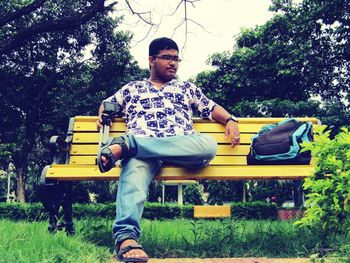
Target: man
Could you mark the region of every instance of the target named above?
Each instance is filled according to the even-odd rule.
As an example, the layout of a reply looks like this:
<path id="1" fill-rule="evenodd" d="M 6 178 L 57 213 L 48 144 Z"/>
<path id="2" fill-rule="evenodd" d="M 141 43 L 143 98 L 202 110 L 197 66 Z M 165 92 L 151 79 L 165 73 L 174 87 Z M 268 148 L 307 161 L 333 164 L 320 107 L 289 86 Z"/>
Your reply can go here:
<path id="1" fill-rule="evenodd" d="M 192 168 L 204 168 L 215 157 L 217 146 L 216 142 L 212 137 L 197 133 L 193 129 L 193 107 L 199 111 L 202 118 L 213 119 L 226 126 L 226 136 L 231 142 L 232 147 L 239 144 L 239 130 L 236 118 L 228 113 L 225 109 L 206 97 L 198 87 L 191 83 L 177 80 L 175 76 L 180 62 L 178 46 L 174 41 L 168 38 L 160 38 L 152 41 L 149 47 L 150 78 L 146 80 L 131 82 L 123 87 L 105 101 L 116 103 L 121 107 L 126 119 L 127 130 L 126 135 L 116 138 L 110 138 L 107 143 L 98 153 L 97 162 L 102 173 L 111 169 L 117 160 L 121 159 L 122 171 L 120 176 L 117 197 L 117 213 L 116 220 L 113 226 L 113 231 L 118 259 L 127 262 L 147 262 L 148 256 L 137 242 L 141 234 L 140 222 L 150 182 L 155 174 L 165 162 Z M 103 105 L 101 105 L 99 111 L 99 119 L 96 125 L 101 128 Z"/>

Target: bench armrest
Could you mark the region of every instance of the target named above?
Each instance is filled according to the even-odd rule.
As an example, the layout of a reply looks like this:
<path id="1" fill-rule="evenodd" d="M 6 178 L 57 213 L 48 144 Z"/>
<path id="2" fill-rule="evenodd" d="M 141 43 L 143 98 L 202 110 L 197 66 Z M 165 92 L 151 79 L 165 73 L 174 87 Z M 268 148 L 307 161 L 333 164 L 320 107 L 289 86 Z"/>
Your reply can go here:
<path id="1" fill-rule="evenodd" d="M 69 152 L 70 148 L 70 145 L 72 141 L 72 137 L 71 136 L 67 136 L 65 139 L 64 136 L 52 136 L 49 141 L 49 146 L 51 151 L 54 152 Z"/>
<path id="2" fill-rule="evenodd" d="M 70 147 L 72 142 L 73 136 L 69 135 L 65 137 L 63 136 L 52 136 L 50 139 L 49 144 L 49 148 L 51 153 L 53 157 L 53 163 L 62 164 L 66 163 L 68 159 L 69 155 Z"/>

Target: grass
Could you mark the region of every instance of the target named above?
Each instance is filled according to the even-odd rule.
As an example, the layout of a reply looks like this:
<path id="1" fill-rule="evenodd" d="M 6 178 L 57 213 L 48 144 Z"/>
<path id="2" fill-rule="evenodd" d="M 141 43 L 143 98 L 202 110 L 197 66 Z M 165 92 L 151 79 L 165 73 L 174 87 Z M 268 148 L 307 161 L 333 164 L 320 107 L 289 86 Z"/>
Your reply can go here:
<path id="1" fill-rule="evenodd" d="M 319 246 L 320 239 L 318 234 L 305 229 L 301 230 L 294 226 L 291 222 L 283 221 L 254 221 L 206 220 L 192 221 L 184 219 L 168 220 L 160 221 L 142 220 L 142 226 L 143 234 L 140 241 L 147 251 L 150 256 L 158 258 L 167 257 L 256 257 L 260 256 L 265 257 L 305 257 L 315 252 Z M 111 227 L 112 221 L 108 222 L 104 220 L 97 221 L 88 220 L 79 222 L 78 231 L 85 239 L 101 246 L 108 246 L 112 252 L 113 248 L 113 242 L 111 236 Z"/>
<path id="2" fill-rule="evenodd" d="M 232 221 L 228 220 L 196 221 L 181 219 L 160 221 L 142 220 L 143 234 L 140 241 L 150 256 L 158 258 L 165 257 L 307 257 L 316 253 L 320 243 L 319 235 L 306 229 L 300 230 L 290 222 L 284 221 Z M 75 222 L 77 233 L 74 237 L 67 237 L 63 231 L 51 236 L 47 230 L 48 222 L 16 222 L 5 220 L 0 220 L 0 263 L 17 262 L 26 262 L 109 262 L 113 249 L 113 241 L 111 235 L 111 227 L 112 221 L 99 218 L 85 220 Z"/>
<path id="3" fill-rule="evenodd" d="M 157 257 L 171 256 L 176 255 L 180 257 L 258 257 L 262 256 L 267 257 L 303 257 L 308 255 L 314 247 L 317 247 L 319 241 L 315 235 L 299 230 L 290 223 L 279 221 L 205 221 L 189 221 L 183 220 L 176 222 L 176 227 L 174 227 L 174 222 L 160 222 L 148 221 L 144 222 L 144 234 L 142 237 L 142 242 L 152 256 Z"/>
<path id="4" fill-rule="evenodd" d="M 107 262 L 107 259 L 111 257 L 111 255 L 108 249 L 96 246 L 95 245 L 85 241 L 78 235 L 74 237 L 68 237 L 62 232 L 58 233 L 55 235 L 50 235 L 47 230 L 47 222 L 36 222 L 32 223 L 28 222 L 14 222 L 6 220 L 0 220 L 0 263 L 13 263 L 11 262 L 26 263 L 42 263 L 77 262 L 88 263 L 95 262 Z"/>

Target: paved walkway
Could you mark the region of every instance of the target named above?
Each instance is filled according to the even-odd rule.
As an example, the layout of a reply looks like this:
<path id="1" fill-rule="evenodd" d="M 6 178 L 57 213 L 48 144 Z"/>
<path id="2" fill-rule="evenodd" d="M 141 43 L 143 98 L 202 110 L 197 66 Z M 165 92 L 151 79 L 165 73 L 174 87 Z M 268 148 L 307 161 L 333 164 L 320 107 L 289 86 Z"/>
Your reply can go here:
<path id="1" fill-rule="evenodd" d="M 310 261 L 309 259 L 305 258 L 295 258 L 291 259 L 291 258 L 286 259 L 278 258 L 274 259 L 268 258 L 209 258 L 204 259 L 198 258 L 165 258 L 163 259 L 151 259 L 147 262 L 150 263 L 309 263 Z M 108 263 L 117 263 L 118 261 L 114 259 L 110 259 L 112 260 Z"/>
<path id="2" fill-rule="evenodd" d="M 309 259 L 295 258 L 297 259 L 279 259 L 257 258 L 220 258 L 202 259 L 198 258 L 190 259 L 184 259 L 179 258 L 175 259 L 153 259 L 149 260 L 149 263 L 307 263 L 305 262 L 310 263 Z"/>

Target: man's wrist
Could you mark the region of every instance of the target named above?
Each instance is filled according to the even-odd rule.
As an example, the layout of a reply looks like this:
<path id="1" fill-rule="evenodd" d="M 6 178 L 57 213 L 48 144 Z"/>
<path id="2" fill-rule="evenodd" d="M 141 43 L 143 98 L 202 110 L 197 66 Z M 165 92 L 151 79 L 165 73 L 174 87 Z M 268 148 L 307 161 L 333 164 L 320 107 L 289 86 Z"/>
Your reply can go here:
<path id="1" fill-rule="evenodd" d="M 235 115 L 229 115 L 231 116 L 226 119 L 226 124 L 231 121 L 238 123 L 238 121 L 237 117 L 233 116 Z"/>

